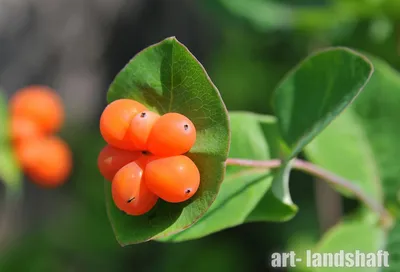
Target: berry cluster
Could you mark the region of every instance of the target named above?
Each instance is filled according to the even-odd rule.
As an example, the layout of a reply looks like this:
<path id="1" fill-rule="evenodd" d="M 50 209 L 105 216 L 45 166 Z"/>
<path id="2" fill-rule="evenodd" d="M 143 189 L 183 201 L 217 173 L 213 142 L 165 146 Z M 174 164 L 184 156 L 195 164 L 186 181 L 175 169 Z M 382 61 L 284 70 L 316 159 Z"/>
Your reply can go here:
<path id="1" fill-rule="evenodd" d="M 100 153 L 98 157 L 98 167 L 104 178 L 112 182 L 112 195 L 114 202 L 119 209 L 130 215 L 141 215 L 151 210 L 159 198 L 172 203 L 176 203 L 185 201 L 192 197 L 198 189 L 200 181 L 200 173 L 193 161 L 184 154 L 190 150 L 196 141 L 196 130 L 192 122 L 182 114 L 176 113 L 167 113 L 161 116 L 154 112 L 150 111 L 142 104 L 136 101 L 128 99 L 119 99 L 109 104 L 104 110 L 100 119 L 100 130 L 104 139 L 108 144 Z"/>
<path id="2" fill-rule="evenodd" d="M 56 187 L 62 185 L 67 179 L 72 167 L 72 155 L 68 146 L 62 139 L 55 135 L 59 130 L 64 120 L 64 111 L 62 101 L 55 91 L 48 87 L 42 86 L 29 86 L 17 91 L 9 101 L 11 120 L 10 135 L 15 153 L 21 167 L 32 182 L 44 187 Z"/>

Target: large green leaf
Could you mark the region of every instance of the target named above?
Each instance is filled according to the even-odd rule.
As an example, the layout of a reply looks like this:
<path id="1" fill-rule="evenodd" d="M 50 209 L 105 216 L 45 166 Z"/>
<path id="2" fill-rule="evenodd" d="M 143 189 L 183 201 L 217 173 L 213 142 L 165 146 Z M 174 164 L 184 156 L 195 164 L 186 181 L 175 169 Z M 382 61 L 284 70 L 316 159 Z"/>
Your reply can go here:
<path id="1" fill-rule="evenodd" d="M 390 268 L 383 269 L 383 271 L 399 271 L 400 267 L 400 252 L 399 248 L 400 234 L 400 202 L 399 198 L 400 186 L 400 170 L 397 163 L 400 150 L 399 136 L 400 134 L 400 128 L 397 124 L 399 119 L 400 113 L 399 100 L 400 102 L 400 74 L 384 61 L 373 56 L 368 56 L 373 63 L 375 68 L 375 72 L 365 90 L 359 97 L 354 105 L 355 112 L 361 121 L 373 151 L 375 158 L 377 162 L 384 192 L 385 202 L 392 212 L 397 218 L 394 228 L 388 233 L 386 249 L 390 252 L 389 260 Z"/>
<path id="2" fill-rule="evenodd" d="M 142 216 L 129 216 L 117 209 L 111 198 L 110 183 L 105 181 L 107 211 L 117 239 L 121 245 L 125 245 L 143 242 L 151 239 L 165 237 L 179 232 L 195 223 L 210 207 L 217 195 L 225 173 L 225 162 L 228 154 L 230 137 L 227 111 L 217 89 L 213 84 L 202 66 L 183 44 L 179 42 L 174 38 L 169 38 L 157 44 L 147 48 L 135 56 L 117 76 L 109 89 L 108 98 L 109 102 L 122 98 L 130 98 L 143 103 L 149 108 L 162 114 L 168 112 L 179 112 L 191 119 L 197 130 L 197 139 L 196 143 L 188 155 L 198 166 L 201 177 L 201 184 L 196 194 L 188 201 L 178 204 L 167 203 L 160 200 L 152 211 Z"/>
<path id="3" fill-rule="evenodd" d="M 345 178 L 355 184 L 371 197 L 379 201 L 383 200 L 381 183 L 378 171 L 377 163 L 371 148 L 371 144 L 365 133 L 364 128 L 351 109 L 347 109 L 307 146 L 304 151 L 308 159 L 314 163 L 340 176 Z"/>
<path id="4" fill-rule="evenodd" d="M 9 120 L 8 109 L 6 101 L 2 94 L 2 92 L 0 89 L 0 155 L 0 181 L 3 181 L 6 187 L 7 191 L 8 197 L 12 197 L 19 194 L 21 189 L 22 183 L 22 175 L 14 155 L 9 137 Z"/>
<path id="5" fill-rule="evenodd" d="M 385 232 L 377 226 L 374 226 L 366 222 L 360 221 L 353 221 L 340 223 L 327 232 L 314 251 L 322 253 L 337 253 L 342 250 L 346 253 L 353 253 L 357 250 L 364 253 L 368 253 L 372 252 L 375 253 L 379 250 L 383 250 L 385 243 Z M 355 268 L 347 268 L 346 271 L 362 272 L 366 271 L 370 272 L 379 270 L 376 268 L 369 268 L 357 267 Z M 346 270 L 342 267 L 331 267 L 329 268 L 317 268 L 313 271 L 331 271 L 333 272 Z"/>
<path id="6" fill-rule="evenodd" d="M 347 107 L 358 95 L 369 80 L 373 71 L 373 66 L 365 57 L 347 48 L 331 48 L 317 53 L 309 57 L 287 75 L 286 77 L 276 89 L 273 103 L 278 120 L 281 133 L 284 140 L 292 150 L 290 158 L 295 157 L 302 149 L 306 145 L 317 135 Z"/>
<path id="7" fill-rule="evenodd" d="M 268 169 L 256 169 L 247 167 L 227 166 L 227 173 L 218 195 L 215 201 L 205 215 L 189 229 L 162 240 L 177 242 L 192 239 L 199 238 L 218 231 L 244 223 L 249 213 L 252 211 L 271 185 L 272 176 Z M 272 158 L 273 154 L 279 146 L 279 140 L 276 133 L 277 129 L 275 117 L 263 117 L 263 126 L 261 126 L 259 115 L 242 112 L 230 112 L 231 131 L 232 135 L 229 157 L 260 160 L 267 160 Z M 270 136 L 266 141 L 263 129 L 269 131 Z M 270 212 L 266 209 L 265 214 Z M 242 129 L 245 124 L 246 129 Z"/>
<path id="8" fill-rule="evenodd" d="M 368 56 L 374 64 L 375 72 L 370 81 L 363 92 L 355 102 L 354 107 L 355 112 L 361 121 L 367 137 L 371 144 L 374 155 L 377 162 L 379 171 L 381 178 L 386 201 L 397 202 L 397 193 L 400 189 L 400 169 L 397 162 L 400 152 L 400 144 L 399 140 L 400 130 L 400 126 L 397 125 L 399 121 L 400 111 L 399 100 L 400 102 L 400 74 L 385 62 L 372 56 Z"/>
<path id="9" fill-rule="evenodd" d="M 284 163 L 275 177 L 272 186 L 272 194 L 287 207 L 293 206 L 289 188 L 289 177 L 291 169 L 291 160 L 300 153 L 303 148 L 335 119 L 358 95 L 369 80 L 373 72 L 373 66 L 365 57 L 349 49 L 340 47 L 324 50 L 312 55 L 302 62 L 290 72 L 278 86 L 274 95 L 273 103 L 282 137 L 288 147 L 288 154 L 284 159 Z"/>

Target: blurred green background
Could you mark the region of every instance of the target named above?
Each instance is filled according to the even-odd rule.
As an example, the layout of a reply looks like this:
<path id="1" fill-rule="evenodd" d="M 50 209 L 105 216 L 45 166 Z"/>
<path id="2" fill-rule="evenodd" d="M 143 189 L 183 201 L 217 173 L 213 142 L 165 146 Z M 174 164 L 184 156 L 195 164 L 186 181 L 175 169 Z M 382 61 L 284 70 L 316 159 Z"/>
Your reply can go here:
<path id="1" fill-rule="evenodd" d="M 27 271 L 32 272 L 59 271 L 274 271 L 269 264 L 270 253 L 291 250 L 302 250 L 315 244 L 324 232 L 339 220 L 341 215 L 353 211 L 357 206 L 356 202 L 343 199 L 327 187 L 296 171 L 291 177 L 291 194 L 300 211 L 294 219 L 285 223 L 254 223 L 223 231 L 200 240 L 174 244 L 153 242 L 121 248 L 115 239 L 105 211 L 102 178 L 97 170 L 96 162 L 97 154 L 105 144 L 99 134 L 98 119 L 106 104 L 106 91 L 116 73 L 140 50 L 169 36 L 175 36 L 188 47 L 204 66 L 220 91 L 229 110 L 244 110 L 271 114 L 270 97 L 275 86 L 292 67 L 314 50 L 334 45 L 346 46 L 371 53 L 386 60 L 396 68 L 400 67 L 400 1 L 396 0 L 199 0 L 92 0 L 88 1 L 52 0 L 16 1 L 0 1 L 0 82 L 9 97 L 19 88 L 29 84 L 46 84 L 56 88 L 64 99 L 68 116 L 66 124 L 61 134 L 69 143 L 74 153 L 74 171 L 67 185 L 53 190 L 43 190 L 25 181 L 22 201 L 7 233 L 8 240 L 0 241 L 0 271 Z M 307 271 L 301 267 L 292 271 Z"/>

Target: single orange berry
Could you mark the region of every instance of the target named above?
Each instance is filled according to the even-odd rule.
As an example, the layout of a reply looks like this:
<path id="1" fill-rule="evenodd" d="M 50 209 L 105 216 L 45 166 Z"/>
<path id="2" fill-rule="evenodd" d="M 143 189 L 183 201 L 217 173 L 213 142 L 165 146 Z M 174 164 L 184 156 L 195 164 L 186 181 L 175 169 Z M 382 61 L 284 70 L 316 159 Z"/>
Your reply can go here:
<path id="1" fill-rule="evenodd" d="M 137 164 L 135 162 L 131 162 L 120 169 L 116 174 L 112 182 L 112 195 L 115 205 L 121 210 L 125 212 L 130 215 L 141 215 L 151 210 L 155 205 L 158 199 L 158 197 L 148 189 L 144 183 L 142 178 L 143 172 L 142 168 Z"/>
<path id="2" fill-rule="evenodd" d="M 177 113 L 167 113 L 159 118 L 155 123 L 148 138 L 148 150 L 155 155 L 164 156 L 171 156 L 184 154 L 190 150 L 196 141 L 196 130 L 194 125 L 188 118 L 181 114 Z"/>
<path id="3" fill-rule="evenodd" d="M 35 183 L 40 186 L 50 188 L 59 186 L 65 183 L 72 169 L 72 154 L 67 144 L 61 139 L 52 135 L 51 137 L 38 138 L 27 141 L 23 141 L 16 146 L 16 154 L 21 166 L 25 171 L 28 177 Z"/>
<path id="4" fill-rule="evenodd" d="M 19 90 L 14 94 L 9 103 L 12 116 L 20 116 L 28 118 L 35 122 L 44 133 L 52 133 L 59 130 L 64 120 L 64 109 L 62 101 L 58 94 L 51 88 L 43 86 L 29 86 Z"/>
<path id="5" fill-rule="evenodd" d="M 28 118 L 20 116 L 12 116 L 11 121 L 10 132 L 10 136 L 13 142 L 18 142 L 23 140 L 27 140 L 39 137 L 41 137 L 43 133 L 37 123 L 36 123 L 32 120 Z"/>
<path id="6" fill-rule="evenodd" d="M 168 202 L 176 203 L 186 201 L 194 195 L 198 189 L 200 182 L 200 174 L 198 169 L 192 160 L 185 156 L 181 155 L 177 156 L 167 157 L 154 160 L 148 163 L 144 171 L 144 179 L 147 186 L 150 190 L 162 199 Z"/>
<path id="7" fill-rule="evenodd" d="M 141 150 L 147 150 L 147 143 L 149 135 L 154 124 L 160 117 L 160 115 L 154 112 L 146 110 L 135 115 L 131 122 L 129 129 L 128 135 L 129 139 L 133 142 L 136 147 Z"/>
<path id="8" fill-rule="evenodd" d="M 103 148 L 99 154 L 97 162 L 99 170 L 103 177 L 108 181 L 112 181 L 116 173 L 124 166 L 131 162 L 135 161 L 141 156 L 141 152 L 137 151 L 130 151 L 119 149 L 109 145 L 108 145 Z"/>
<path id="9" fill-rule="evenodd" d="M 109 144 L 113 146 L 121 149 L 132 150 L 138 150 L 131 141 L 127 138 L 127 132 L 133 117 L 139 112 L 146 110 L 146 107 L 140 103 L 136 101 L 128 99 L 120 99 L 114 101 L 107 106 L 104 110 L 101 116 L 100 121 L 100 131 L 105 141 Z"/>

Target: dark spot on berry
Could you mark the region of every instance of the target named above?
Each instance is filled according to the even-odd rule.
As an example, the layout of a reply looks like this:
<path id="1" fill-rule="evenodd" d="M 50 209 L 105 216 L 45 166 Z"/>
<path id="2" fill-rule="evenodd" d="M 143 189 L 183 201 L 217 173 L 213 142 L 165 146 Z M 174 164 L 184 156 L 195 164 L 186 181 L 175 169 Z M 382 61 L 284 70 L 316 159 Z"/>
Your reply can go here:
<path id="1" fill-rule="evenodd" d="M 147 151 L 142 151 L 140 152 L 144 155 L 151 155 L 151 153 Z"/>
<path id="2" fill-rule="evenodd" d="M 186 123 L 184 126 L 185 131 L 186 130 L 190 129 L 189 128 L 189 127 Z"/>
<path id="3" fill-rule="evenodd" d="M 144 118 L 146 115 L 145 111 L 144 113 L 143 111 L 140 115 L 140 117 Z"/>
<path id="4" fill-rule="evenodd" d="M 185 192 L 185 194 L 189 194 L 191 191 L 191 189 L 187 189 Z"/>
<path id="5" fill-rule="evenodd" d="M 135 197 L 130 198 L 127 202 L 127 203 L 131 203 L 134 199 L 135 201 Z"/>

